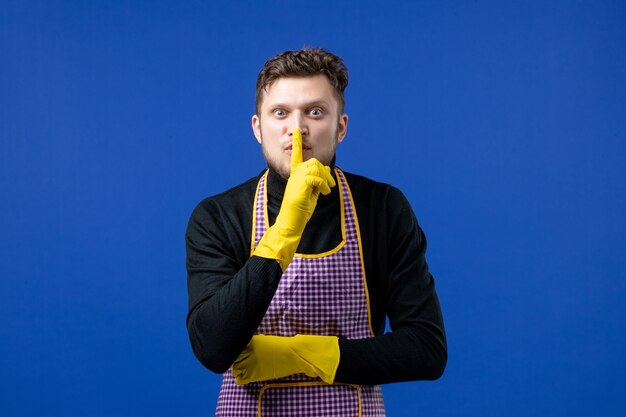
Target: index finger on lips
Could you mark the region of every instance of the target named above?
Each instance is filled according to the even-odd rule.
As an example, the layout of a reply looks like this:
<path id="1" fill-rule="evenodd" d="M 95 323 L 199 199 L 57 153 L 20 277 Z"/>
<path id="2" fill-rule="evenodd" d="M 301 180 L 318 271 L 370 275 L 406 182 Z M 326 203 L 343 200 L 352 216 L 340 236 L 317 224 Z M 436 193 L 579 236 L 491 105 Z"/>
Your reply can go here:
<path id="1" fill-rule="evenodd" d="M 293 173 L 297 167 L 297 166 L 301 164 L 303 160 L 302 151 L 302 136 L 301 131 L 296 127 L 292 132 L 292 142 L 291 165 L 291 173 Z"/>

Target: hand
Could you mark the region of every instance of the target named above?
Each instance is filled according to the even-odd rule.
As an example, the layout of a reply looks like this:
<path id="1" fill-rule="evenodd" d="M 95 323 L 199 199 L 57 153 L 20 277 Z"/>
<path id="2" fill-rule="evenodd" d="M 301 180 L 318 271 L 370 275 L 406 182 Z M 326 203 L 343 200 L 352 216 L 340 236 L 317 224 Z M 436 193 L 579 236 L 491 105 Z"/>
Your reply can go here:
<path id="1" fill-rule="evenodd" d="M 266 233 L 255 250 L 253 255 L 278 260 L 283 271 L 287 268 L 295 253 L 305 227 L 312 215 L 316 206 L 318 197 L 320 193 L 325 195 L 330 193 L 330 189 L 336 185 L 335 181 L 330 172 L 330 167 L 324 165 L 315 158 L 302 162 L 302 138 L 299 129 L 294 129 L 292 139 L 291 171 L 279 213 L 274 225 L 268 229 Z"/>
<path id="2" fill-rule="evenodd" d="M 296 374 L 303 373 L 310 377 L 317 377 L 332 385 L 339 362 L 339 352 L 338 337 L 332 336 L 298 335 L 291 337 L 287 337 L 263 335 L 255 335 L 247 346 L 232 366 L 232 373 L 235 378 L 235 382 L 240 385 L 254 382 L 270 380 Z"/>

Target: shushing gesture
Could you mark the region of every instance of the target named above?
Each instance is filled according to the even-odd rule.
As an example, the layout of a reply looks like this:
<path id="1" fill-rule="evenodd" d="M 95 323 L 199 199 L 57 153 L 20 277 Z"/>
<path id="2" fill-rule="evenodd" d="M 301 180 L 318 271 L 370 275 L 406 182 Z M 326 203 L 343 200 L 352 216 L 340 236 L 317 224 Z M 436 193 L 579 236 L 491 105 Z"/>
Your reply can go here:
<path id="1" fill-rule="evenodd" d="M 268 229 L 255 250 L 254 255 L 277 260 L 281 265 L 283 271 L 287 268 L 295 253 L 305 227 L 312 215 L 316 206 L 318 197 L 320 193 L 327 195 L 336 184 L 329 167 L 322 164 L 319 160 L 312 158 L 303 162 L 302 149 L 302 136 L 299 129 L 294 129 L 292 135 L 291 171 L 285 191 L 282 204 L 274 225 Z"/>

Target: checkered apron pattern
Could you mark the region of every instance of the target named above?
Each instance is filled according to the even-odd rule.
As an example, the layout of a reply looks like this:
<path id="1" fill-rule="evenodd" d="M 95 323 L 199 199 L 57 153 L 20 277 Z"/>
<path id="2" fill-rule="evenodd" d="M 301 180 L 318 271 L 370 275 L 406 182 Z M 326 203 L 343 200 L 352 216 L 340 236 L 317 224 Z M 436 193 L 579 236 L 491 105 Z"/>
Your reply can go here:
<path id="1" fill-rule="evenodd" d="M 291 337 L 296 334 L 332 335 L 347 339 L 358 339 L 371 337 L 368 308 L 368 301 L 358 233 L 358 225 L 348 185 L 344 175 L 339 169 L 335 168 L 340 192 L 343 240 L 334 250 L 321 254 L 296 254 L 282 277 L 272 301 L 256 333 Z M 261 416 L 284 417 L 301 416 L 372 417 L 385 416 L 381 386 L 338 384 L 329 385 L 319 380 L 301 374 L 265 382 L 254 383 L 243 386 L 236 385 L 230 370 L 224 373 L 215 416 Z M 266 189 L 266 174 L 260 180 L 255 201 L 255 246 L 260 241 L 267 228 Z"/>

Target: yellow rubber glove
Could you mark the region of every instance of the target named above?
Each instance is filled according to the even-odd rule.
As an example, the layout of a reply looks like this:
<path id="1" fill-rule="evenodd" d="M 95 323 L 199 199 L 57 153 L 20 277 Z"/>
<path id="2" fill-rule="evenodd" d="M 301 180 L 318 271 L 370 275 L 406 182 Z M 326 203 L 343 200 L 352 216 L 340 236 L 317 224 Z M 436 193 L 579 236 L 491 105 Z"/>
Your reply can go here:
<path id="1" fill-rule="evenodd" d="M 299 129 L 294 129 L 292 136 L 292 146 L 291 169 L 280 210 L 275 223 L 266 232 L 253 253 L 257 256 L 277 260 L 281 265 L 282 270 L 285 270 L 293 258 L 305 227 L 311 217 L 316 206 L 319 193 L 326 195 L 330 193 L 330 188 L 336 185 L 329 166 L 325 166 L 314 157 L 302 163 L 302 137 Z"/>
<path id="2" fill-rule="evenodd" d="M 241 385 L 261 381 L 276 379 L 296 374 L 303 373 L 310 377 L 318 377 L 328 384 L 333 384 L 340 357 L 338 338 L 334 336 L 298 335 L 291 337 L 287 337 L 264 335 L 255 335 L 247 346 L 232 366 L 232 373 L 236 383 Z"/>

